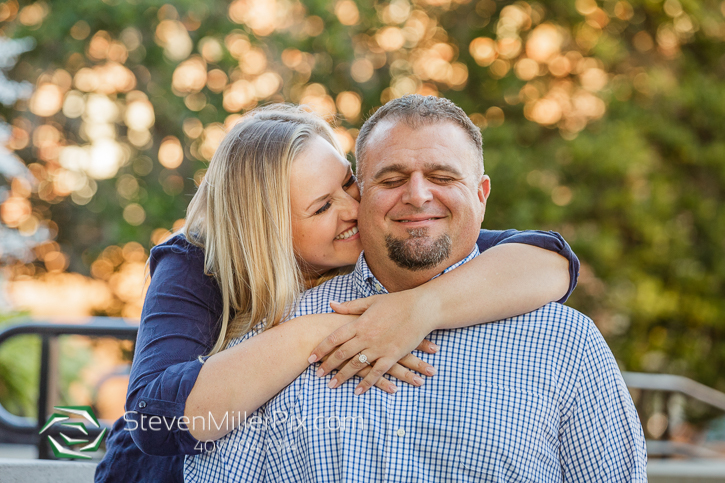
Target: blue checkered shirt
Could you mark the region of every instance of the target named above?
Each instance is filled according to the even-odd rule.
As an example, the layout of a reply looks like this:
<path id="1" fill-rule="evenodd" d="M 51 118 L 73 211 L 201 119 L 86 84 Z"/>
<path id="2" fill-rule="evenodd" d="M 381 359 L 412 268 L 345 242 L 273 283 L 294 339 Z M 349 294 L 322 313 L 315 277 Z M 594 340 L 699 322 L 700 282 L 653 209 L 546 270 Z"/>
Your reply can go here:
<path id="1" fill-rule="evenodd" d="M 437 354 L 415 354 L 436 367 L 439 372 L 421 387 L 402 384 L 394 396 L 375 388 L 360 396 L 354 396 L 355 379 L 334 390 L 326 388 L 330 377 L 315 377 L 316 363 L 236 429 L 197 456 L 186 456 L 185 482 L 271 481 L 276 482 L 390 481 L 527 482 L 634 482 L 647 481 L 645 440 L 637 413 L 613 356 L 594 323 L 579 312 L 554 302 L 534 312 L 493 323 L 431 333 L 429 339 L 441 347 Z M 303 294 L 294 316 L 330 312 L 329 300 L 344 301 L 386 293 L 361 256 L 353 272 L 334 279 Z M 447 269 L 453 269 L 479 255 L 476 247 L 467 258 Z"/>

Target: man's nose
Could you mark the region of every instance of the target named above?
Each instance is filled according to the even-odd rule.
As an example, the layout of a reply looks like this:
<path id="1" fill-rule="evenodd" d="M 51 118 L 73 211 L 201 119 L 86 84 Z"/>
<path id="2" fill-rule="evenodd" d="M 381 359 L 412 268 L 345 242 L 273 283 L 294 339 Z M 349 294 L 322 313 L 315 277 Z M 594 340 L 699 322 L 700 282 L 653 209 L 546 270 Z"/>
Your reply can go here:
<path id="1" fill-rule="evenodd" d="M 420 208 L 427 202 L 432 200 L 433 196 L 428 186 L 428 182 L 422 174 L 414 173 L 406 184 L 402 199 L 403 202 L 414 206 Z"/>

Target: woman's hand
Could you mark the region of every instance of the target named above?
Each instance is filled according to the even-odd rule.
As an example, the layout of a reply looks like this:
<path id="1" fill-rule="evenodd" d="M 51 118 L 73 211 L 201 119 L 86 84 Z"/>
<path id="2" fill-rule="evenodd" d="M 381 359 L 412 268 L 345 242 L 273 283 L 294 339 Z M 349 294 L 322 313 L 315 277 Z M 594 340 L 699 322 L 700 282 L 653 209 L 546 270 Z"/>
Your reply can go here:
<path id="1" fill-rule="evenodd" d="M 419 386 L 424 380 L 408 369 L 430 376 L 435 375 L 435 368 L 409 353 L 415 349 L 434 354 L 439 347 L 424 339 L 433 329 L 428 321 L 433 320 L 429 309 L 411 290 L 391 294 L 379 295 L 343 303 L 332 302 L 331 307 L 339 314 L 362 314 L 358 319 L 343 326 L 332 333 L 316 347 L 309 359 L 311 364 L 330 354 L 318 370 L 317 375 L 321 377 L 349 360 L 339 371 L 331 381 L 330 387 L 337 387 L 354 375 L 366 369 L 370 369 L 355 390 L 355 394 L 362 394 L 375 384 L 387 372 L 398 379 Z M 358 353 L 364 353 L 372 367 L 358 360 Z M 402 367 L 393 367 L 398 362 Z"/>
<path id="2" fill-rule="evenodd" d="M 420 386 L 424 383 L 423 379 L 412 372 L 406 367 L 417 367 L 421 364 L 426 364 L 413 355 L 409 354 L 395 364 L 386 372 L 391 376 L 399 380 L 415 386 Z M 393 394 L 399 389 L 394 383 L 383 377 L 376 377 L 374 385 L 386 392 Z M 360 362 L 354 357 L 355 362 L 363 366 L 360 370 L 353 370 L 351 377 L 356 375 L 362 378 L 368 377 L 374 369 L 366 364 Z M 335 388 L 345 381 L 338 381 L 339 373 L 328 382 L 328 387 Z M 363 391 L 362 387 L 358 386 L 355 390 L 355 395 L 360 395 Z M 352 360 L 343 362 L 351 363 Z M 320 377 L 323 373 L 319 371 Z"/>

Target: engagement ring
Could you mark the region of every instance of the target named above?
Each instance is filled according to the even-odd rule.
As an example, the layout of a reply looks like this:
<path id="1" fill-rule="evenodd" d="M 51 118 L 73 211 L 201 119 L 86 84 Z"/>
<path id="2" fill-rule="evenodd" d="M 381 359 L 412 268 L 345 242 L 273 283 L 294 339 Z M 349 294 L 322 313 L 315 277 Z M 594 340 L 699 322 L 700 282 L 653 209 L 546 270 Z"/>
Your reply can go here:
<path id="1" fill-rule="evenodd" d="M 368 359 L 367 356 L 361 353 L 359 353 L 358 358 L 359 361 L 368 365 L 371 365 L 369 361 L 368 363 Z"/>

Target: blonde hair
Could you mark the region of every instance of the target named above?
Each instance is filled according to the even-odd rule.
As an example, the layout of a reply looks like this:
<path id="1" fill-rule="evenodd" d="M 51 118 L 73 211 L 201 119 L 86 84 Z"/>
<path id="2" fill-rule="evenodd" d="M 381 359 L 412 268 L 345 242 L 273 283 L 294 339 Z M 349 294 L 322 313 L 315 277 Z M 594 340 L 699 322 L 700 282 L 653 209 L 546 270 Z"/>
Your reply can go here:
<path id="1" fill-rule="evenodd" d="M 205 272 L 214 276 L 221 291 L 223 304 L 219 336 L 209 355 L 222 351 L 231 340 L 246 333 L 259 322 L 266 319 L 265 329 L 275 326 L 286 317 L 304 288 L 299 261 L 295 258 L 291 225 L 290 173 L 293 161 L 306 147 L 315 134 L 322 137 L 344 156 L 345 155 L 329 125 L 321 118 L 300 107 L 277 103 L 251 112 L 229 131 L 214 154 L 204 178 L 188 207 L 184 233 L 189 242 L 205 250 Z"/>

